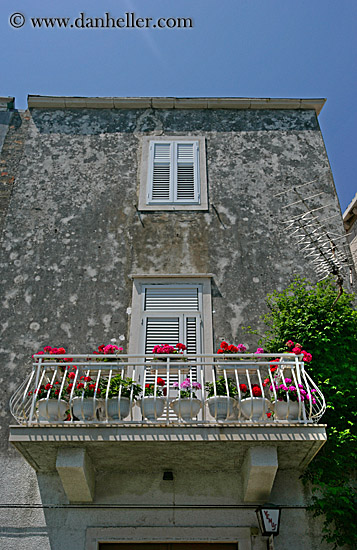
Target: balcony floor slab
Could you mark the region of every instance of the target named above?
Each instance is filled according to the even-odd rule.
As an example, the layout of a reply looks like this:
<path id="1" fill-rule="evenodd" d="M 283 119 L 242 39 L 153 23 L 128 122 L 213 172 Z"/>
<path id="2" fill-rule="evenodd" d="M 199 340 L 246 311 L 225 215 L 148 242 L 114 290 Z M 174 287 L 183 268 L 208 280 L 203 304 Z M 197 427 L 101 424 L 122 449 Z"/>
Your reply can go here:
<path id="1" fill-rule="evenodd" d="M 66 447 L 83 448 L 87 451 L 97 471 L 116 470 L 148 470 L 159 467 L 177 469 L 185 469 L 189 464 L 192 469 L 204 469 L 211 470 L 217 468 L 227 470 L 241 469 L 246 451 L 253 446 L 275 446 L 278 452 L 279 468 L 287 468 L 304 469 L 326 441 L 325 425 L 312 424 L 252 424 L 248 423 L 212 424 L 207 423 L 195 424 L 129 424 L 85 424 L 78 423 L 63 425 L 54 424 L 30 426 L 14 425 L 10 427 L 10 441 L 36 471 L 56 471 L 56 459 L 58 450 Z"/>

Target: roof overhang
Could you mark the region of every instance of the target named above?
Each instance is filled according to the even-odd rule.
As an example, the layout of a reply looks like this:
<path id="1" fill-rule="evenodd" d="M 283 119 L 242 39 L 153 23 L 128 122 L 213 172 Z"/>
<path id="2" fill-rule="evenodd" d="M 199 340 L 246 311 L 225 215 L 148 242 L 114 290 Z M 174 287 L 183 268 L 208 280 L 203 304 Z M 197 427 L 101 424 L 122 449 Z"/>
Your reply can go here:
<path id="1" fill-rule="evenodd" d="M 346 231 L 348 231 L 351 229 L 357 218 L 357 192 L 354 198 L 348 206 L 343 214 L 343 220 Z"/>
<path id="2" fill-rule="evenodd" d="M 240 110 L 244 109 L 253 110 L 258 109 L 289 110 L 314 110 L 318 116 L 326 100 L 322 98 L 309 99 L 279 98 L 242 98 L 228 97 L 184 98 L 162 97 L 78 97 L 48 96 L 28 95 L 28 108 L 53 109 L 73 109 L 77 108 L 110 109 L 146 109 L 150 108 L 157 109 L 229 109 Z"/>
<path id="3" fill-rule="evenodd" d="M 14 109 L 15 103 L 15 98 L 10 96 L 1 96 L 0 99 L 0 110 L 4 111 L 2 110 Z"/>

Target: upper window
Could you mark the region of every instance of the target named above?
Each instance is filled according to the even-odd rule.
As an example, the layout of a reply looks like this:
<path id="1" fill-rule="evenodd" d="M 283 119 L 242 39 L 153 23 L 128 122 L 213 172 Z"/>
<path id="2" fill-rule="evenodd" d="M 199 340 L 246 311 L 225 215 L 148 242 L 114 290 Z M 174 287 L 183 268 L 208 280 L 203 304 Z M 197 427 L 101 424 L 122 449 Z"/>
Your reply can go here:
<path id="1" fill-rule="evenodd" d="M 160 136 L 153 138 L 143 138 L 143 146 L 141 182 L 139 208 L 143 210 L 188 210 L 207 209 L 207 189 L 205 163 L 205 144 L 203 138 L 165 137 Z"/>

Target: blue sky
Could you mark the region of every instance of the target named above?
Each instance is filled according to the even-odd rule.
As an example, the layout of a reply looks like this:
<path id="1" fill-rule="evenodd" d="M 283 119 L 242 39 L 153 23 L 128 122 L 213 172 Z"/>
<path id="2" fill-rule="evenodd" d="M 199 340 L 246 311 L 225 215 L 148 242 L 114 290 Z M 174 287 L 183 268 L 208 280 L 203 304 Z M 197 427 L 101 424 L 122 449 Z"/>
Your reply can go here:
<path id="1" fill-rule="evenodd" d="M 357 169 L 356 140 L 357 132 L 356 84 L 357 60 L 357 2 L 353 0 L 63 0 L 0 0 L 0 44 L 1 50 L 0 95 L 15 95 L 17 108 L 26 108 L 26 94 L 90 96 L 185 96 L 290 97 L 326 97 L 327 102 L 319 118 L 343 211 L 357 191 L 356 175 Z M 137 17 L 151 17 L 155 20 L 161 17 L 191 17 L 194 28 L 151 29 L 122 29 L 32 28 L 29 22 L 31 17 L 70 17 L 72 22 L 82 11 L 86 17 L 102 17 L 106 11 L 114 18 L 122 17 L 125 12 L 134 12 Z M 22 13 L 27 21 L 22 28 L 14 29 L 9 25 L 9 16 L 15 12 Z"/>

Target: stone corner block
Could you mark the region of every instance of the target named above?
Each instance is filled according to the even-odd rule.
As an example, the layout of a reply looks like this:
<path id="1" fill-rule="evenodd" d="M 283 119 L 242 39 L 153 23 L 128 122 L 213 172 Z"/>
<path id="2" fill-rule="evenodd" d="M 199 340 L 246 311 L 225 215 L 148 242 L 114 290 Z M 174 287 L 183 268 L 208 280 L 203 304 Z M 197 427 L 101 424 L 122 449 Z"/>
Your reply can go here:
<path id="1" fill-rule="evenodd" d="M 56 468 L 60 477 L 65 492 L 67 497 L 70 502 L 92 502 L 94 497 L 95 483 L 95 472 L 90 458 L 85 449 L 66 448 L 62 448 L 58 450 L 56 462 Z"/>
<path id="2" fill-rule="evenodd" d="M 244 498 L 244 502 L 254 502 L 263 503 L 268 502 L 273 485 L 278 468 L 278 463 L 277 448 L 273 446 L 256 446 L 248 449 L 247 453 L 244 460 L 242 469 Z"/>

